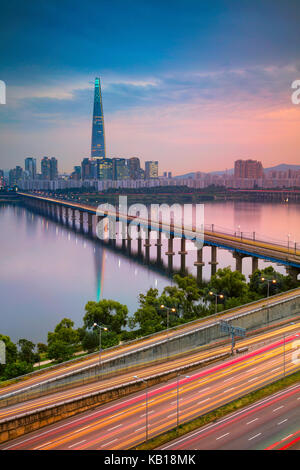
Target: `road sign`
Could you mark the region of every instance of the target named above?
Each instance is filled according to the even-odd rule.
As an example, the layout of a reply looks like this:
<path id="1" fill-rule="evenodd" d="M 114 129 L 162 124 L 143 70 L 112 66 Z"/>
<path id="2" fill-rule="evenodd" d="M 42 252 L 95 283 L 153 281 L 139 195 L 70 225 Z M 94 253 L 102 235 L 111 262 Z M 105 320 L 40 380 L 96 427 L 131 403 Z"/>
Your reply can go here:
<path id="1" fill-rule="evenodd" d="M 236 336 L 245 337 L 246 333 L 246 329 L 240 327 L 236 327 L 231 325 L 227 322 L 223 320 L 221 320 L 219 324 L 220 324 L 221 331 L 225 332 L 231 335 L 232 342 L 232 346 L 231 350 L 232 354 L 233 354 L 235 343 L 235 338 Z"/>

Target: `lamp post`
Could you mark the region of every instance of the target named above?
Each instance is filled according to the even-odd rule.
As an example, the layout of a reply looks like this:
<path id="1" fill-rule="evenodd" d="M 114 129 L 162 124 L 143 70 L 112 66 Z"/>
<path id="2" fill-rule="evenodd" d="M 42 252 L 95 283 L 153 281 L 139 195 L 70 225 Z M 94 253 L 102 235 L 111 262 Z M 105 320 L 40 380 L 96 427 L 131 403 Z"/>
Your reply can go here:
<path id="1" fill-rule="evenodd" d="M 267 297 L 269 297 L 270 289 L 270 284 L 275 284 L 277 283 L 276 279 L 267 279 L 263 277 L 261 279 L 262 282 L 267 282 L 268 287 L 267 290 Z"/>
<path id="2" fill-rule="evenodd" d="M 277 283 L 276 279 L 267 279 L 263 277 L 261 279 L 262 282 L 267 282 L 267 298 L 269 298 L 270 292 L 270 284 L 275 284 Z M 269 324 L 269 303 L 268 301 L 267 316 L 267 321 Z"/>
<path id="3" fill-rule="evenodd" d="M 179 373 L 177 376 L 177 430 L 178 432 L 179 424 L 179 379 L 181 375 Z M 190 376 L 186 375 L 188 376 L 184 376 L 184 378 L 189 378 Z"/>
<path id="4" fill-rule="evenodd" d="M 290 238 L 290 234 L 287 235 L 288 241 L 288 252 L 289 252 Z"/>
<path id="5" fill-rule="evenodd" d="M 148 439 L 148 384 L 146 380 L 142 378 L 137 376 L 132 376 L 136 379 L 139 379 L 143 381 L 146 385 L 146 404 L 145 402 L 146 408 L 146 442 Z"/>
<path id="6" fill-rule="evenodd" d="M 212 290 L 211 292 L 210 290 L 209 295 L 214 296 L 215 296 L 215 313 L 217 313 L 217 306 L 218 296 L 221 299 L 225 298 L 224 297 L 224 295 L 222 294 L 215 294 Z"/>
<path id="7" fill-rule="evenodd" d="M 176 312 L 176 309 L 174 308 L 166 307 L 166 306 L 162 304 L 161 306 L 160 304 L 160 308 L 163 310 L 166 310 L 167 312 L 167 334 L 169 340 L 169 314 L 170 310 L 172 312 Z"/>
<path id="8" fill-rule="evenodd" d="M 102 348 L 101 341 L 102 340 L 101 335 L 102 330 L 107 331 L 108 329 L 108 328 L 101 325 L 99 325 L 96 323 L 94 323 L 93 326 L 94 328 L 97 327 L 99 328 L 99 365 L 101 368 L 101 352 Z"/>

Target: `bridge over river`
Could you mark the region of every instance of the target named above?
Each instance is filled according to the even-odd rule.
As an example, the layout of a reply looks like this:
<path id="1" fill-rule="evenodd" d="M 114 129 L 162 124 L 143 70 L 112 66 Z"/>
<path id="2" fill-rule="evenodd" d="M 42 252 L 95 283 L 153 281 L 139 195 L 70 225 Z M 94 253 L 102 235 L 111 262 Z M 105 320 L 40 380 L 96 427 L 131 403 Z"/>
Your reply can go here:
<path id="1" fill-rule="evenodd" d="M 218 231 L 213 224 L 208 226 L 203 224 L 200 228 L 196 227 L 193 221 L 190 225 L 179 224 L 174 222 L 174 218 L 167 222 L 160 216 L 151 220 L 151 216 L 144 218 L 130 215 L 116 211 L 106 210 L 97 210 L 97 207 L 85 204 L 32 193 L 19 192 L 18 196 L 22 201 L 24 205 L 32 208 L 42 214 L 50 216 L 54 219 L 75 229 L 77 219 L 81 231 L 87 229 L 87 233 L 92 236 L 96 236 L 96 224 L 106 217 L 115 224 L 107 223 L 107 241 L 113 247 L 117 247 L 117 236 L 110 235 L 111 226 L 117 227 L 122 244 L 121 248 L 130 256 L 132 251 L 131 246 L 133 238 L 131 231 L 127 229 L 134 222 L 137 232 L 137 242 L 138 256 L 143 256 L 146 263 L 150 263 L 150 248 L 153 241 L 156 248 L 156 261 L 159 266 L 162 262 L 162 234 L 164 233 L 168 241 L 168 250 L 164 253 L 167 257 L 168 271 L 173 273 L 174 238 L 180 238 L 180 272 L 186 272 L 186 257 L 189 249 L 193 249 L 195 253 L 195 259 L 194 264 L 197 269 L 197 279 L 200 284 L 202 280 L 203 256 L 203 246 L 211 246 L 211 274 L 216 273 L 217 263 L 217 248 L 231 250 L 236 261 L 236 269 L 242 273 L 242 260 L 246 257 L 252 257 L 252 273 L 258 268 L 258 258 L 284 265 L 293 279 L 297 279 L 300 269 L 300 250 L 296 241 L 287 245 L 257 239 L 254 231 L 251 235 L 242 232 Z M 143 229 L 146 234 L 146 238 L 141 237 Z M 191 239 L 196 243 L 191 248 Z M 156 232 L 155 237 L 151 236 Z"/>

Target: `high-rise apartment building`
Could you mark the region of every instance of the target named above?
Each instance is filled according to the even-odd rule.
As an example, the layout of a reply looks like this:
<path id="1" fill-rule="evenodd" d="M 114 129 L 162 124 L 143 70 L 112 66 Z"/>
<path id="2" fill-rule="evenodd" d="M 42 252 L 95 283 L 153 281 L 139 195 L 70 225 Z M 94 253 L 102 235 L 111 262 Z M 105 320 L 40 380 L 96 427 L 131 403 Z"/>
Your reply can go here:
<path id="1" fill-rule="evenodd" d="M 145 179 L 157 178 L 158 176 L 158 161 L 146 161 L 145 164 Z"/>
<path id="2" fill-rule="evenodd" d="M 263 167 L 261 162 L 259 161 L 249 159 L 247 160 L 239 160 L 235 161 L 234 173 L 234 177 L 237 178 L 258 179 L 263 177 Z"/>
<path id="3" fill-rule="evenodd" d="M 26 158 L 25 159 L 25 171 L 27 172 L 30 179 L 36 179 L 36 158 L 28 157 Z"/>
<path id="4" fill-rule="evenodd" d="M 58 164 L 57 159 L 53 157 L 51 158 L 45 156 L 45 157 L 42 158 L 41 163 L 41 178 L 44 180 L 56 180 L 58 177 Z"/>
<path id="5" fill-rule="evenodd" d="M 113 178 L 113 160 L 108 158 L 102 158 L 104 159 L 100 159 L 97 161 L 98 167 L 98 178 L 101 180 L 112 180 Z"/>
<path id="6" fill-rule="evenodd" d="M 127 162 L 129 173 L 129 177 L 136 180 L 141 178 L 141 172 L 140 163 L 140 159 L 136 157 L 132 157 L 127 160 Z"/>
<path id="7" fill-rule="evenodd" d="M 93 117 L 92 126 L 92 132 L 91 155 L 92 158 L 106 158 L 105 145 L 104 120 L 102 101 L 101 88 L 100 79 L 98 76 L 95 80 L 94 99 Z"/>
<path id="8" fill-rule="evenodd" d="M 129 179 L 129 168 L 127 164 L 127 160 L 124 158 L 112 158 L 113 166 L 113 179 L 116 180 L 120 180 Z"/>

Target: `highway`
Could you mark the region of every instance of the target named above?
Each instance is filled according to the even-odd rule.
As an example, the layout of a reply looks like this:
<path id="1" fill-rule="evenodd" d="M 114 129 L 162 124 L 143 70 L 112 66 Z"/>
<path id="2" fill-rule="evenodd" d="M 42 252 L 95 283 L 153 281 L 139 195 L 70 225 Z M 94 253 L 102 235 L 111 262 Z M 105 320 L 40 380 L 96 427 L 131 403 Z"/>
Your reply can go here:
<path id="1" fill-rule="evenodd" d="M 177 416 L 181 424 L 233 400 L 238 397 L 262 386 L 267 382 L 283 377 L 283 361 L 285 357 L 285 370 L 286 374 L 299 370 L 299 365 L 292 362 L 291 355 L 294 351 L 294 341 L 300 337 L 293 334 L 287 336 L 284 343 L 282 339 L 243 356 L 230 359 L 224 363 L 194 372 L 188 376 L 149 388 L 147 395 L 148 406 L 146 410 L 146 395 L 144 391 L 99 407 L 93 410 L 65 420 L 1 445 L 0 449 L 37 449 L 41 450 L 62 449 L 76 450 L 91 449 L 128 449 L 144 441 L 147 429 L 150 438 L 177 425 Z M 300 395 L 300 385 L 294 395 L 298 399 Z"/>
<path id="2" fill-rule="evenodd" d="M 296 448 L 296 444 L 300 444 L 300 384 L 297 384 L 257 402 L 241 410 L 202 428 L 163 446 L 159 449 L 168 450 L 181 450 L 185 449 L 202 450 L 268 450 L 288 448 Z"/>
<path id="3" fill-rule="evenodd" d="M 273 296 L 268 299 L 263 299 L 254 303 L 235 308 L 223 313 L 200 319 L 196 321 L 188 323 L 174 329 L 169 329 L 169 338 L 175 337 L 183 333 L 193 331 L 199 327 L 205 327 L 213 324 L 219 321 L 220 319 L 225 320 L 237 315 L 251 311 L 254 309 L 296 297 L 300 295 L 300 288 L 295 290 Z M 0 387 L 0 398 L 9 393 L 22 390 L 32 385 L 42 383 L 50 379 L 57 378 L 67 373 L 80 370 L 81 368 L 97 364 L 100 356 L 96 353 L 75 362 L 70 362 L 42 371 L 37 374 L 30 375 L 24 379 L 10 385 Z M 117 347 L 102 352 L 102 360 L 116 357 L 126 353 L 146 347 L 167 339 L 168 335 L 167 329 L 154 335 Z"/>
<path id="4" fill-rule="evenodd" d="M 60 404 L 67 400 L 74 399 L 119 385 L 132 382 L 133 376 L 137 374 L 141 378 L 145 378 L 157 375 L 164 372 L 168 372 L 174 369 L 189 365 L 212 356 L 213 356 L 231 351 L 231 346 L 227 344 L 211 350 L 202 350 L 176 359 L 159 364 L 145 367 L 137 371 L 133 371 L 117 375 L 114 377 L 69 389 L 64 391 L 58 392 L 12 405 L 0 408 L 0 421 L 6 418 L 20 416 L 25 413 L 37 411 L 47 406 Z M 247 347 L 251 350 L 270 343 L 276 339 L 282 340 L 283 336 L 296 333 L 300 330 L 300 321 L 256 336 L 255 337 L 238 340 L 238 347 Z"/>

